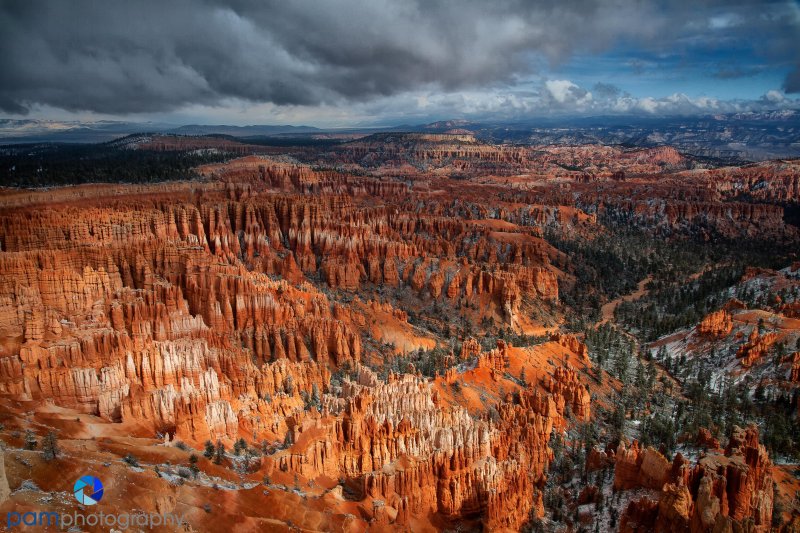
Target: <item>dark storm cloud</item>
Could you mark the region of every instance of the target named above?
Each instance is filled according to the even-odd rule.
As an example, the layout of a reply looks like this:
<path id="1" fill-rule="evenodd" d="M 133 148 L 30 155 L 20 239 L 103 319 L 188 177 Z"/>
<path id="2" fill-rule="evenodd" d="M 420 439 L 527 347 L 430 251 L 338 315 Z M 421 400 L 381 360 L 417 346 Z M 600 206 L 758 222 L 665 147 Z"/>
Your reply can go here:
<path id="1" fill-rule="evenodd" d="M 796 58 L 792 37 L 798 20 L 769 16 L 775 6 L 741 5 L 735 17 L 707 18 L 725 8 L 725 2 L 698 7 L 695 1 L 672 5 L 668 11 L 638 0 L 581 0 L 576 2 L 504 0 L 491 2 L 443 0 L 384 0 L 323 2 L 319 0 L 267 1 L 79 1 L 65 2 L 14 0 L 0 4 L 0 109 L 16 114 L 37 103 L 73 111 L 85 110 L 113 114 L 168 111 L 192 104 L 216 105 L 231 99 L 287 105 L 337 104 L 429 88 L 450 91 L 512 86 L 542 61 L 557 64 L 577 53 L 598 54 L 624 40 L 630 46 L 691 49 L 706 46 L 726 46 L 720 32 L 731 39 L 749 35 L 763 39 L 765 58 Z M 583 97 L 570 88 L 571 98 L 578 101 Z M 787 88 L 796 87 L 796 78 L 787 79 Z"/>
<path id="2" fill-rule="evenodd" d="M 764 71 L 764 67 L 760 66 L 754 67 L 749 67 L 735 66 L 731 67 L 727 66 L 723 66 L 712 72 L 712 76 L 719 79 L 737 79 L 755 76 Z"/>
<path id="3" fill-rule="evenodd" d="M 787 76 L 784 83 L 783 88 L 785 92 L 790 93 L 800 93 L 800 64 L 798 64 Z"/>
<path id="4" fill-rule="evenodd" d="M 592 91 L 594 95 L 604 98 L 615 98 L 621 94 L 621 89 L 615 85 L 606 83 L 598 82 L 593 86 Z"/>

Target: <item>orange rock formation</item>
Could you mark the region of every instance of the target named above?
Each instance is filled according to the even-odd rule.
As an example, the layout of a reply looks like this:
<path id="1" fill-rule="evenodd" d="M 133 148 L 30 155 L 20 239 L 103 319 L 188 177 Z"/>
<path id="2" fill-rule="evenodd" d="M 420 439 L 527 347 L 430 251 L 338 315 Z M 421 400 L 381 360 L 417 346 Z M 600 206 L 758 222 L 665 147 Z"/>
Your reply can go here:
<path id="1" fill-rule="evenodd" d="M 726 335 L 731 332 L 733 325 L 730 314 L 726 310 L 722 309 L 709 314 L 697 325 L 697 331 L 699 334 L 713 337 L 721 337 Z"/>
<path id="2" fill-rule="evenodd" d="M 693 468 L 678 453 L 670 470 L 663 471 L 668 475 L 668 482 L 664 483 L 657 502 L 647 499 L 632 502 L 626 511 L 622 521 L 627 531 L 631 531 L 630 524 L 635 524 L 657 532 L 688 531 L 695 533 L 718 531 L 736 531 L 746 527 L 755 532 L 770 532 L 773 503 L 773 484 L 770 459 L 763 445 L 758 443 L 758 431 L 754 426 L 746 429 L 736 428 L 724 453 L 711 453 L 700 458 Z"/>

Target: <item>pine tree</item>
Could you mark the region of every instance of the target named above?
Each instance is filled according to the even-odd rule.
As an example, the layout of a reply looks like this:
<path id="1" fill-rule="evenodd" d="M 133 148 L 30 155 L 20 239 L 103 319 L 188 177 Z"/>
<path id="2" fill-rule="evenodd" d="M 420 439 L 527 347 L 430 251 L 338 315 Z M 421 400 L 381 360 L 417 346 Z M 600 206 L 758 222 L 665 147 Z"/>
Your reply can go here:
<path id="1" fill-rule="evenodd" d="M 214 455 L 215 451 L 215 447 L 211 440 L 207 440 L 205 443 L 204 455 L 207 459 L 211 459 Z"/>
<path id="2" fill-rule="evenodd" d="M 614 370 L 617 378 L 624 384 L 628 384 L 628 373 L 632 355 L 629 346 L 620 346 L 617 351 L 616 358 L 614 361 Z"/>
<path id="3" fill-rule="evenodd" d="M 652 359 L 648 362 L 647 371 L 647 391 L 652 392 L 654 388 L 656 380 L 657 374 L 657 369 L 654 361 Z"/>
<path id="4" fill-rule="evenodd" d="M 612 416 L 612 423 L 614 440 L 621 440 L 624 434 L 624 429 L 626 414 L 625 409 L 623 403 L 625 402 L 619 401 L 616 406 Z"/>
<path id="5" fill-rule="evenodd" d="M 241 438 L 235 442 L 234 445 L 234 453 L 237 457 L 238 456 L 242 453 L 241 452 L 247 449 L 247 444 L 244 438 Z"/>
<path id="6" fill-rule="evenodd" d="M 26 430 L 24 439 L 25 445 L 25 449 L 30 450 L 35 450 L 38 444 L 35 434 L 30 430 Z"/>
<path id="7" fill-rule="evenodd" d="M 191 454 L 189 458 L 189 462 L 190 464 L 189 468 L 192 473 L 194 478 L 197 478 L 197 476 L 199 472 L 199 467 L 197 466 L 198 460 L 198 459 L 197 455 L 193 454 Z"/>
<path id="8" fill-rule="evenodd" d="M 244 473 L 246 473 L 254 462 L 257 456 L 257 450 L 251 448 L 247 448 L 244 453 L 244 459 L 243 463 L 244 467 Z"/>
<path id="9" fill-rule="evenodd" d="M 636 362 L 635 381 L 635 386 L 639 391 L 643 391 L 646 385 L 645 368 L 640 359 L 637 358 Z"/>
<path id="10" fill-rule="evenodd" d="M 214 455 L 214 464 L 220 464 L 223 462 L 225 455 L 225 447 L 223 443 L 218 439 Z"/>
<path id="11" fill-rule="evenodd" d="M 57 442 L 57 436 L 55 432 L 51 430 L 47 434 L 43 440 L 42 445 L 43 456 L 46 461 L 50 461 L 58 457 L 60 453 L 60 449 Z"/>

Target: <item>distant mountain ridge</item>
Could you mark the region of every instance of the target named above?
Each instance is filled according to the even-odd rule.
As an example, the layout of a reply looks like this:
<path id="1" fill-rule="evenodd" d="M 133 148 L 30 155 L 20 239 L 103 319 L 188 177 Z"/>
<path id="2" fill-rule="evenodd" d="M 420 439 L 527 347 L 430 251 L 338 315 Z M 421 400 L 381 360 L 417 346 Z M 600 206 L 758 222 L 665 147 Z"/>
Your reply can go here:
<path id="1" fill-rule="evenodd" d="M 267 136 L 281 134 L 314 133 L 324 131 L 319 128 L 309 126 L 275 125 L 256 125 L 240 126 L 218 125 L 187 125 L 165 130 L 164 133 L 171 133 L 185 135 L 229 135 L 237 137 Z"/>
<path id="2" fill-rule="evenodd" d="M 194 124 L 178 126 L 171 124 L 148 122 L 98 121 L 64 121 L 29 119 L 0 119 L 0 143 L 16 144 L 21 143 L 44 142 L 93 143 L 111 141 L 128 135 L 140 133 L 165 133 L 196 136 L 201 135 L 227 135 L 238 137 L 270 136 L 284 134 L 307 134 L 323 131 L 318 128 L 308 126 L 278 125 L 254 125 L 242 126 L 220 125 L 202 125 Z"/>
<path id="3" fill-rule="evenodd" d="M 116 121 L 65 121 L 30 119 L 0 119 L 0 143 L 17 144 L 21 143 L 44 142 L 92 143 L 108 141 L 131 134 L 152 131 L 159 131 L 173 126 L 159 123 L 147 122 L 140 123 Z"/>
<path id="4" fill-rule="evenodd" d="M 414 133 L 472 135 L 478 140 L 490 143 L 532 145 L 562 145 L 609 144 L 643 147 L 670 145 L 687 154 L 741 161 L 800 157 L 800 113 L 792 110 L 685 117 L 628 116 L 552 117 L 529 118 L 516 121 L 497 121 L 445 120 L 424 124 L 383 127 L 323 128 L 301 125 L 184 125 L 106 121 L 94 122 L 0 119 L 0 144 L 45 143 L 96 143 L 112 141 L 128 135 L 146 133 L 194 136 L 225 135 L 243 142 L 258 142 L 265 139 L 280 139 L 283 143 L 307 142 L 311 139 L 345 140 L 378 133 Z"/>

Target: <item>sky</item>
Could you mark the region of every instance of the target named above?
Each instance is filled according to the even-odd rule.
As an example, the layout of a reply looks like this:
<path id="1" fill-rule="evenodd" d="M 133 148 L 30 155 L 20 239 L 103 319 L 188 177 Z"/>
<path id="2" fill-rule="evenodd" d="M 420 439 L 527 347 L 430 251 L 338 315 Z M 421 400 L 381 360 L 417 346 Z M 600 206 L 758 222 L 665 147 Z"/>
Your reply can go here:
<path id="1" fill-rule="evenodd" d="M 394 0 L 270 0 L 74 1 L 4 0 L 0 6 L 0 116 L 11 118 L 147 121 L 177 124 L 302 124 L 326 127 L 409 124 L 448 119 L 521 120 L 545 116 L 667 116 L 800 109 L 800 1 L 773 2 L 605 0 Z"/>

